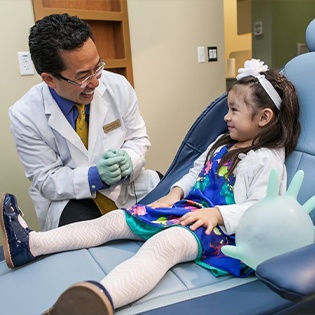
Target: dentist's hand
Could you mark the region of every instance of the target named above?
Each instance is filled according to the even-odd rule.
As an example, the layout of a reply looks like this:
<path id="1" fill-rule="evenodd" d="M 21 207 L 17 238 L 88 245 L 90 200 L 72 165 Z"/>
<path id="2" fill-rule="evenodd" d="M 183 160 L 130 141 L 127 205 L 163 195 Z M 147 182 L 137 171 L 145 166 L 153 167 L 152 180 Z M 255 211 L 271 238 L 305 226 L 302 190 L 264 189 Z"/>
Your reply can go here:
<path id="1" fill-rule="evenodd" d="M 117 155 L 117 154 L 116 150 L 111 149 L 104 153 L 103 154 L 101 158 L 96 165 L 99 174 L 103 182 L 110 186 L 116 183 L 121 180 L 122 176 L 121 170 L 120 168 L 120 164 L 125 158 L 125 157 L 121 155 Z"/>
<path id="2" fill-rule="evenodd" d="M 121 156 L 124 157 L 124 160 L 119 163 L 119 165 L 121 172 L 121 178 L 127 177 L 128 176 L 132 173 L 133 169 L 133 165 L 130 157 L 128 153 L 124 150 L 119 150 L 116 152 L 117 156 Z"/>

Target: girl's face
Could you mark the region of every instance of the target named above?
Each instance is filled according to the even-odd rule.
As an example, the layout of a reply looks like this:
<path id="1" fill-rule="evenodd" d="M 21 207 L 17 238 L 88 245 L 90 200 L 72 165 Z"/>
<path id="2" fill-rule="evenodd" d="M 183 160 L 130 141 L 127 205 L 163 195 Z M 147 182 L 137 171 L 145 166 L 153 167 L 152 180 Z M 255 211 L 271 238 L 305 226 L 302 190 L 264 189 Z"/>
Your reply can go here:
<path id="1" fill-rule="evenodd" d="M 228 128 L 230 133 L 230 137 L 237 142 L 238 147 L 246 147 L 251 146 L 255 137 L 264 125 L 262 122 L 264 119 L 264 110 L 260 110 L 255 113 L 250 105 L 252 99 L 251 90 L 246 86 L 239 85 L 235 85 L 228 93 L 228 112 L 225 116 L 224 119 L 227 123 Z M 246 99 L 247 105 L 245 102 Z"/>

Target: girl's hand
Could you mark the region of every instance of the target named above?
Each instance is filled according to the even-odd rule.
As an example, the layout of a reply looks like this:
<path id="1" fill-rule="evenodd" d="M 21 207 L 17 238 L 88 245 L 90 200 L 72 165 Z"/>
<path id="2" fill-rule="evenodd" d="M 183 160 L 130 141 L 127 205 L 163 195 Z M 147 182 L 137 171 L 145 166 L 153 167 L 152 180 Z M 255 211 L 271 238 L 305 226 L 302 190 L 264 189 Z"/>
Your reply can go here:
<path id="1" fill-rule="evenodd" d="M 183 198 L 183 191 L 180 187 L 176 186 L 177 187 L 172 188 L 170 192 L 166 195 L 150 204 L 149 205 L 150 207 L 155 208 L 171 208 L 173 205 L 175 203 Z"/>
<path id="2" fill-rule="evenodd" d="M 224 224 L 223 219 L 221 213 L 217 207 L 213 207 L 215 208 L 205 208 L 199 209 L 195 211 L 187 213 L 179 219 L 182 226 L 192 225 L 190 227 L 190 228 L 193 232 L 197 229 L 202 226 L 206 228 L 206 234 L 209 235 L 212 231 L 215 226 Z"/>

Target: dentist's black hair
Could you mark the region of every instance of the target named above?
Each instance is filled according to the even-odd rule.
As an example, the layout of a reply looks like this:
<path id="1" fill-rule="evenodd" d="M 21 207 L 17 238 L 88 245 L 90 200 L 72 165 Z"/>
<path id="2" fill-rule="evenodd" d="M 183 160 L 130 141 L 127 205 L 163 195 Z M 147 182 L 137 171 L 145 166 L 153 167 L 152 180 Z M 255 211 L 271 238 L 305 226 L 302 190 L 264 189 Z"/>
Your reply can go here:
<path id="1" fill-rule="evenodd" d="M 30 54 L 36 70 L 39 75 L 44 72 L 58 74 L 66 68 L 62 58 L 62 51 L 71 51 L 80 48 L 90 38 L 94 41 L 93 33 L 89 25 L 79 18 L 75 16 L 71 16 L 65 13 L 63 14 L 54 14 L 47 16 L 40 20 L 36 21 L 35 25 L 30 29 L 29 44 Z"/>

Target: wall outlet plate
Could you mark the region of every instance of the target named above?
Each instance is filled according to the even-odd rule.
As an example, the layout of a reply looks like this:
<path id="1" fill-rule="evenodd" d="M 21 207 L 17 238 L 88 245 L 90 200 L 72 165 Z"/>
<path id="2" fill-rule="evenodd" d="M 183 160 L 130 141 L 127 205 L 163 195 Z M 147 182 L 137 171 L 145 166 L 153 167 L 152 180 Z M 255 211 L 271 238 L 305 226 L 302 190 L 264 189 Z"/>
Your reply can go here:
<path id="1" fill-rule="evenodd" d="M 18 58 L 20 73 L 21 76 L 32 75 L 34 75 L 34 67 L 33 62 L 32 62 L 30 53 L 27 51 L 22 51 L 18 52 Z"/>

